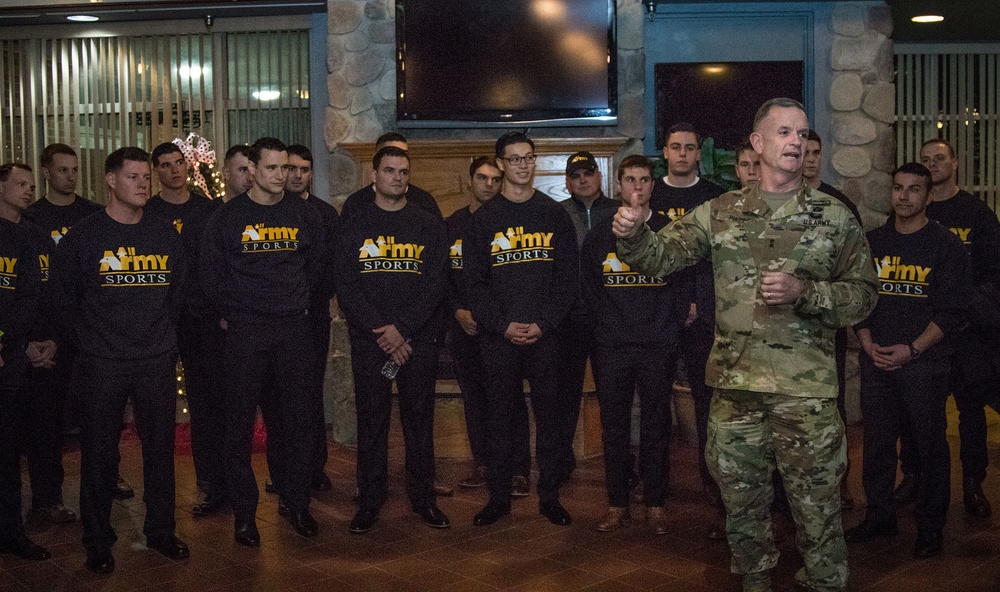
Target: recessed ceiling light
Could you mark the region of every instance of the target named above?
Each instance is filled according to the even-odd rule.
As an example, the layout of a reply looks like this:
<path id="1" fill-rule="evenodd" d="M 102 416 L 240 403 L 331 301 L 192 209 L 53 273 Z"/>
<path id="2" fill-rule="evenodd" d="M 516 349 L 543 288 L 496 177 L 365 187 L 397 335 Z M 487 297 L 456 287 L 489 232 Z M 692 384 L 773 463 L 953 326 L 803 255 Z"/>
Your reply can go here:
<path id="1" fill-rule="evenodd" d="M 72 15 L 67 17 L 68 20 L 78 22 L 94 22 L 99 20 L 99 17 L 91 15 Z"/>
<path id="2" fill-rule="evenodd" d="M 276 90 L 259 90 L 253 92 L 252 95 L 255 98 L 262 101 L 269 101 L 274 100 L 280 97 L 280 92 Z"/>
<path id="3" fill-rule="evenodd" d="M 933 23 L 942 22 L 944 19 L 944 17 L 939 15 L 919 15 L 911 18 L 911 21 L 917 23 Z"/>

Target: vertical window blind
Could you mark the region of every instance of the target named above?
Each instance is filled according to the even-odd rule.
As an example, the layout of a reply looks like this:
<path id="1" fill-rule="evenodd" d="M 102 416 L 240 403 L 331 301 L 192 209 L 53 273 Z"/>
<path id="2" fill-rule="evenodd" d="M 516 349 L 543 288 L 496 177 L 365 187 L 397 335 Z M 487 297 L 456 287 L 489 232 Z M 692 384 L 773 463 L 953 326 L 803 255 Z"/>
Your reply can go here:
<path id="1" fill-rule="evenodd" d="M 939 137 L 947 139 L 955 148 L 959 159 L 958 184 L 962 187 L 979 196 L 996 212 L 1000 193 L 1000 129 L 998 122 L 1000 115 L 1000 64 L 998 51 L 959 53 L 954 50 L 935 52 L 933 48 L 909 47 L 896 47 L 897 101 L 897 162 L 919 161 L 920 146 L 926 140 Z"/>
<path id="2" fill-rule="evenodd" d="M 289 143 L 310 143 L 308 30 L 167 35 L 0 40 L 0 162 L 21 161 L 37 168 L 40 151 L 51 142 L 70 144 L 80 154 L 80 194 L 103 201 L 103 161 L 108 154 L 121 146 L 134 145 L 150 150 L 158 144 L 195 133 L 211 141 L 220 162 L 230 144 L 248 144 L 262 136 L 275 136 Z"/>

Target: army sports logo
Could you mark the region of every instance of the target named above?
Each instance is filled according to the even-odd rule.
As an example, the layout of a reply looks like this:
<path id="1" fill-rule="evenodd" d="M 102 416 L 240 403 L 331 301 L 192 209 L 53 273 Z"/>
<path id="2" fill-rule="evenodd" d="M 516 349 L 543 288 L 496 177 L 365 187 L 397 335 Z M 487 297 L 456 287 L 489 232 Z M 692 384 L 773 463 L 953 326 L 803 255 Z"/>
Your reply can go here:
<path id="1" fill-rule="evenodd" d="M 880 286 L 879 293 L 903 296 L 908 296 L 924 298 L 928 297 L 927 290 L 929 284 L 927 280 L 932 268 L 913 265 L 904 264 L 899 256 L 887 255 L 881 258 L 875 257 L 874 260 Z"/>
<path id="2" fill-rule="evenodd" d="M 550 232 L 525 232 L 523 226 L 508 227 L 507 232 L 496 232 L 491 245 L 491 252 L 492 266 L 498 266 L 535 261 L 553 262 L 554 251 L 552 240 L 554 233 Z"/>
<path id="3" fill-rule="evenodd" d="M 50 236 L 56 245 L 58 245 L 60 241 L 66 234 L 69 230 L 69 228 L 64 226 L 59 229 L 55 229 L 50 232 Z"/>
<path id="4" fill-rule="evenodd" d="M 463 270 L 463 242 L 461 238 L 458 238 L 450 248 L 449 256 L 451 269 L 456 270 Z"/>
<path id="5" fill-rule="evenodd" d="M 41 274 L 41 282 L 47 282 L 49 277 L 49 254 L 38 254 L 39 265 Z"/>
<path id="6" fill-rule="evenodd" d="M 269 227 L 263 223 L 251 225 L 246 225 L 241 237 L 242 253 L 254 253 L 284 251 L 298 251 L 298 245 L 297 235 L 300 229 L 293 227 Z"/>
<path id="7" fill-rule="evenodd" d="M 970 236 L 972 228 L 967 228 L 951 227 L 947 230 L 949 230 L 959 238 L 962 240 L 963 244 L 967 245 L 971 244 Z"/>
<path id="8" fill-rule="evenodd" d="M 398 273 L 421 273 L 422 267 L 422 256 L 425 246 L 413 243 L 406 243 L 396 242 L 395 236 L 379 236 L 374 239 L 366 238 L 359 250 L 358 260 L 361 266 L 361 273 L 389 272 Z"/>
<path id="9" fill-rule="evenodd" d="M 681 208 L 668 208 L 666 211 L 662 210 L 657 212 L 660 216 L 665 216 L 671 221 L 675 221 L 683 217 L 687 212 L 686 208 Z"/>
<path id="10" fill-rule="evenodd" d="M 120 246 L 117 251 L 105 250 L 100 265 L 101 287 L 137 287 L 166 286 L 170 285 L 170 271 L 168 263 L 169 256 L 158 254 L 139 254 L 135 247 L 128 247 Z"/>
<path id="11" fill-rule="evenodd" d="M 15 290 L 16 266 L 18 258 L 14 257 L 8 257 L 0 256 L 0 289 Z"/>
<path id="12" fill-rule="evenodd" d="M 173 224 L 178 234 L 182 234 L 183 223 L 182 219 L 178 218 L 173 220 Z"/>
<path id="13" fill-rule="evenodd" d="M 616 252 L 611 251 L 602 263 L 603 284 L 607 287 L 660 287 L 666 285 L 665 278 L 641 274 L 631 271 L 631 267 L 619 258 Z"/>

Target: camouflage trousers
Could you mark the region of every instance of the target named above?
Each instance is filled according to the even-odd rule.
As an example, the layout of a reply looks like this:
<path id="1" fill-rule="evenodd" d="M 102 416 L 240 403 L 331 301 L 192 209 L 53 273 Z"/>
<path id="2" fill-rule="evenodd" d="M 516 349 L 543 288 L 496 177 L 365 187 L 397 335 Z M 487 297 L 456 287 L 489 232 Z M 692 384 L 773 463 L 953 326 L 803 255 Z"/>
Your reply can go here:
<path id="1" fill-rule="evenodd" d="M 764 575 L 777 564 L 779 554 L 773 541 L 770 505 L 773 499 L 772 472 L 776 467 L 782 476 L 796 528 L 796 542 L 805 565 L 795 578 L 806 589 L 820 591 L 845 590 L 848 575 L 847 554 L 841 520 L 839 485 L 846 468 L 846 437 L 835 399 L 806 398 L 783 395 L 716 389 L 712 399 L 708 427 L 706 458 L 709 468 L 720 487 L 727 514 L 727 536 L 732 554 L 731 571 L 745 576 L 747 582 Z"/>

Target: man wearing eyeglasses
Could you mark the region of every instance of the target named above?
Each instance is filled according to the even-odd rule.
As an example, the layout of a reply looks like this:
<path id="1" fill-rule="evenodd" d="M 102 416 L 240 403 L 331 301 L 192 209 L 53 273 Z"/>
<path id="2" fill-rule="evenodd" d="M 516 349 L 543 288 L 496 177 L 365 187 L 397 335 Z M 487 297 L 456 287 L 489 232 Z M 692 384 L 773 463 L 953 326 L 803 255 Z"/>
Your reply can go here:
<path id="1" fill-rule="evenodd" d="M 512 469 L 512 434 L 516 434 L 514 408 L 522 394 L 522 380 L 528 378 L 536 424 L 536 456 L 540 474 L 537 488 L 540 500 L 540 513 L 557 525 L 570 525 L 571 517 L 558 500 L 558 387 L 558 340 L 554 331 L 567 314 L 578 293 L 578 252 L 573 224 L 567 212 L 547 195 L 532 188 L 535 165 L 534 143 L 522 132 L 510 132 L 497 140 L 495 153 L 504 178 L 503 190 L 474 212 L 465 250 L 466 280 L 472 314 L 479 328 L 488 389 L 488 439 L 490 447 L 489 502 L 474 518 L 474 525 L 490 525 L 510 512 Z"/>

